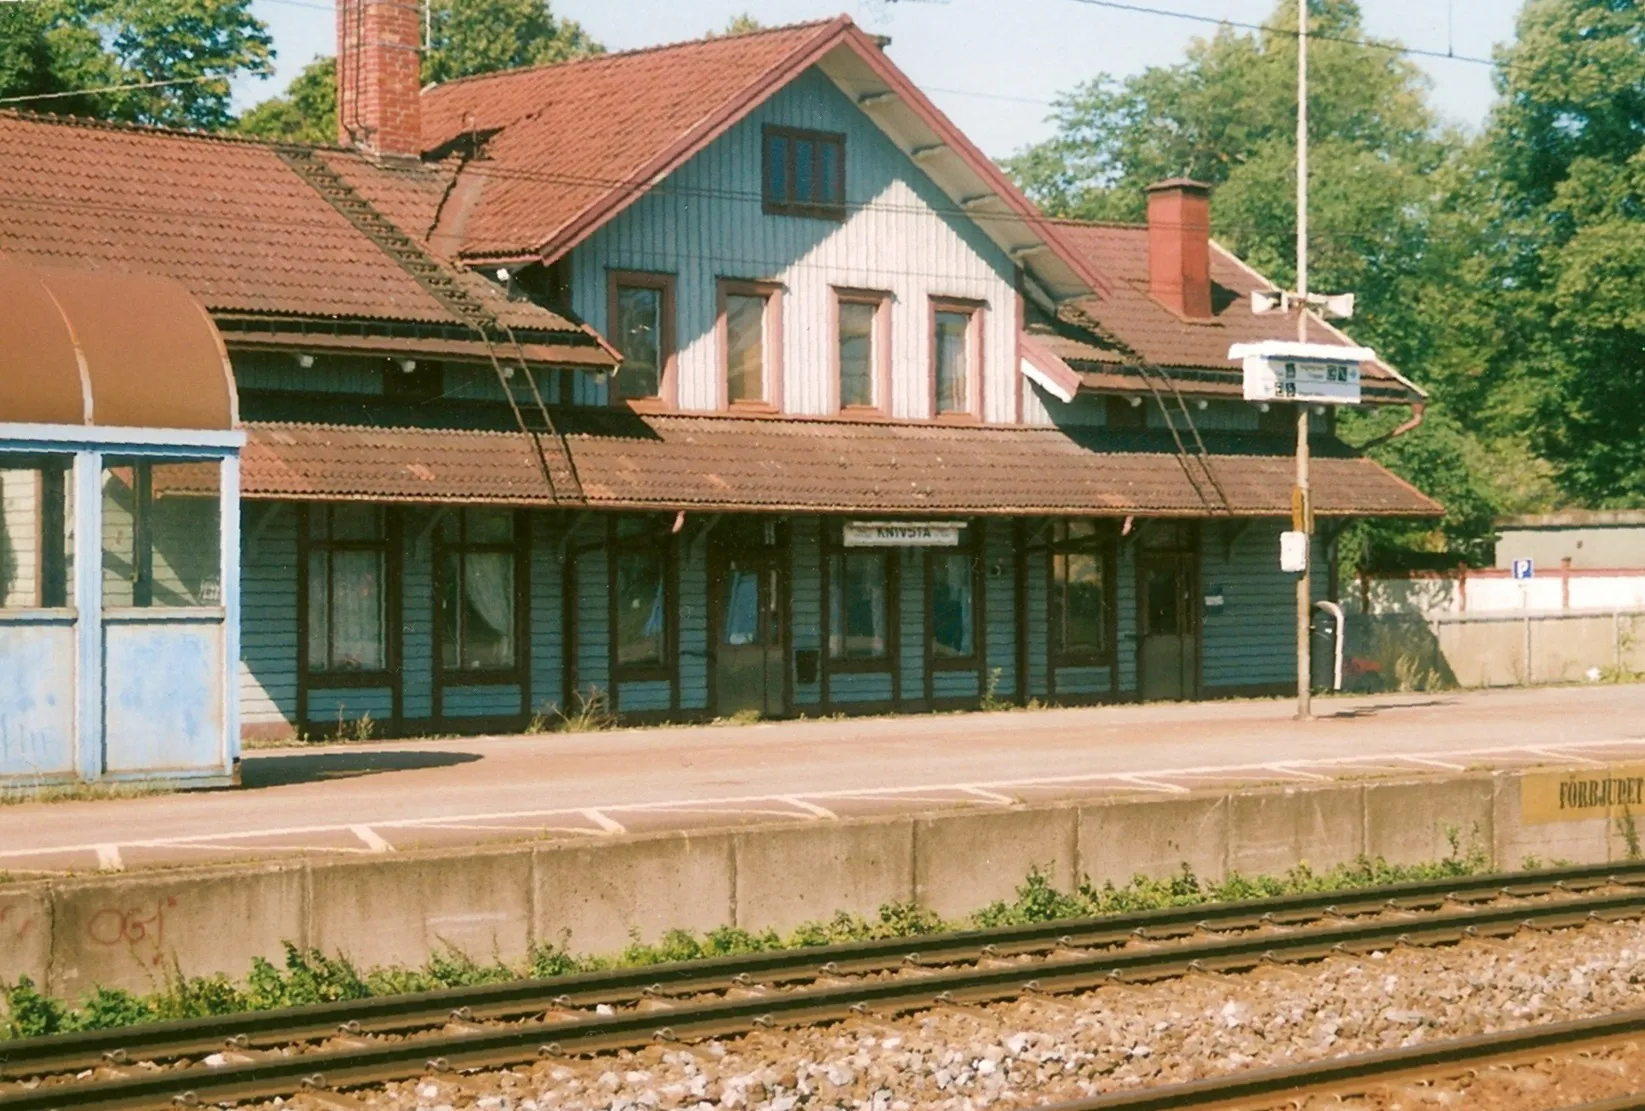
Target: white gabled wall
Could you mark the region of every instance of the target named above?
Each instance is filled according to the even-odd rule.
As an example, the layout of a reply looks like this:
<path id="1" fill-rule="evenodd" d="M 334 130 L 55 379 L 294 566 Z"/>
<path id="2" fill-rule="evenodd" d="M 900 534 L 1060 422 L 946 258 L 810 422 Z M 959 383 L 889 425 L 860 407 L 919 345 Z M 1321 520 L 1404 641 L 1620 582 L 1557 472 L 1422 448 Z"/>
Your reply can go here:
<path id="1" fill-rule="evenodd" d="M 1015 420 L 1017 401 L 1015 270 L 1010 261 L 898 147 L 821 72 L 813 69 L 788 85 L 572 252 L 573 308 L 583 318 L 608 334 L 608 270 L 640 270 L 675 274 L 679 375 L 678 404 L 684 410 L 712 411 L 720 406 L 723 384 L 715 332 L 718 278 L 773 280 L 784 285 L 784 410 L 797 415 L 827 414 L 834 363 L 830 340 L 833 286 L 886 290 L 893 295 L 891 332 L 893 416 L 924 418 L 930 411 L 930 297 L 943 295 L 986 302 L 983 325 L 985 416 L 994 422 Z M 762 207 L 762 127 L 768 124 L 845 134 L 847 218 L 841 221 L 765 214 Z M 601 401 L 591 381 L 583 386 L 586 401 Z"/>

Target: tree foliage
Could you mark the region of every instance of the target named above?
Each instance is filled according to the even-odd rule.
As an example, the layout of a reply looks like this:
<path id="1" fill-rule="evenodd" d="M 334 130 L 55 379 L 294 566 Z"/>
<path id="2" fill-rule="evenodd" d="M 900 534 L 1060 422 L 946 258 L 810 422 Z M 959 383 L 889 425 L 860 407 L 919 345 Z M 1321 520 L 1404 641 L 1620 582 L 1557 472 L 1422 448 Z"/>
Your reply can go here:
<path id="1" fill-rule="evenodd" d="M 268 29 L 250 12 L 250 0 L 32 0 L 0 5 L 0 98 L 63 94 L 19 103 L 38 110 L 89 115 L 123 121 L 220 130 L 232 121 L 229 81 L 238 75 L 271 73 L 273 51 Z"/>
<path id="2" fill-rule="evenodd" d="M 284 94 L 264 100 L 243 114 L 235 124 L 235 129 L 242 134 L 270 139 L 319 144 L 334 143 L 337 138 L 337 74 L 335 57 L 320 57 L 308 64 L 291 83 Z"/>

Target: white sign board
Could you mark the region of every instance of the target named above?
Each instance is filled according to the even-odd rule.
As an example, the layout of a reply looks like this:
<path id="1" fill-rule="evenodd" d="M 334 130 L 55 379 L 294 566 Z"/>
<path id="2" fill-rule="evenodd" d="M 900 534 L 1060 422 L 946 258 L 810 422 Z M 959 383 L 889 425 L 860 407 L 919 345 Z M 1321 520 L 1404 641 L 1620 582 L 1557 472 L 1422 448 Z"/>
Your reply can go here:
<path id="1" fill-rule="evenodd" d="M 1237 344 L 1230 347 L 1229 358 L 1243 362 L 1243 395 L 1247 401 L 1283 401 L 1345 405 L 1358 404 L 1361 400 L 1361 364 L 1376 358 L 1370 349 L 1339 345 L 1265 341 L 1257 344 Z"/>
<path id="2" fill-rule="evenodd" d="M 848 548 L 955 547 L 959 544 L 961 531 L 965 526 L 959 522 L 863 522 L 851 521 L 843 525 L 843 545 Z"/>
<path id="3" fill-rule="evenodd" d="M 1281 534 L 1280 560 L 1282 572 L 1300 574 L 1308 569 L 1308 555 L 1309 551 L 1308 534 L 1300 531 L 1286 531 Z"/>
<path id="4" fill-rule="evenodd" d="M 1519 558 L 1512 561 L 1512 578 L 1517 581 L 1528 581 L 1534 577 L 1534 561 L 1529 558 Z"/>

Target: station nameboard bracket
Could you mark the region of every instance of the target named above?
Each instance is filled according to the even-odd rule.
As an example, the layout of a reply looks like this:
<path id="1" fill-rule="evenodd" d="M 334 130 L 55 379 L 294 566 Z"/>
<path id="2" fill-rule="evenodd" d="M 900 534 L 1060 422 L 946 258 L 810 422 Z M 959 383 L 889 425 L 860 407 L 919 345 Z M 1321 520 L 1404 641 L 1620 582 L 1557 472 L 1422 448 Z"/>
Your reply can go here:
<path id="1" fill-rule="evenodd" d="M 850 521 L 843 525 L 843 547 L 850 548 L 958 547 L 962 531 L 965 526 L 963 522 L 914 522 Z"/>

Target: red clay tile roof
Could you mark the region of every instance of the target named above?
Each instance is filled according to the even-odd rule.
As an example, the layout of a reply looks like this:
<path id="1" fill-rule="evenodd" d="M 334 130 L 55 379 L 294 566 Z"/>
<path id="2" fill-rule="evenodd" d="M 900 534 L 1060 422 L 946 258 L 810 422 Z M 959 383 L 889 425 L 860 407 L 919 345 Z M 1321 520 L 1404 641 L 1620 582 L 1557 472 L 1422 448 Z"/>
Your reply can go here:
<path id="1" fill-rule="evenodd" d="M 769 420 L 668 415 L 642 416 L 606 411 L 565 416 L 573 425 L 566 438 L 591 507 L 786 512 L 875 512 L 899 514 L 1144 514 L 1209 516 L 1223 508 L 1196 464 L 1191 482 L 1178 455 L 1161 451 L 1095 450 L 1057 429 L 988 428 L 787 419 Z M 242 463 L 243 493 L 252 498 L 553 503 L 527 440 L 516 433 L 252 424 Z M 1316 508 L 1323 515 L 1431 516 L 1441 511 L 1434 502 L 1368 459 L 1324 452 L 1312 463 Z M 1231 447 L 1212 457 L 1212 468 L 1235 516 L 1288 515 L 1294 463 L 1287 455 L 1238 454 Z"/>
<path id="2" fill-rule="evenodd" d="M 824 58 L 852 50 L 863 72 L 892 92 L 943 145 L 954 151 L 1017 222 L 1050 247 L 1066 283 L 1077 289 L 1106 289 L 1107 279 L 1060 239 L 1058 229 L 893 65 L 871 38 L 844 17 L 468 78 L 428 90 L 423 97 L 424 150 L 481 155 L 462 172 L 471 181 L 462 205 L 452 204 L 439 240 L 451 255 L 472 260 L 552 259 L 569 249 L 781 87 Z"/>
<path id="3" fill-rule="evenodd" d="M 458 80 L 429 90 L 423 96 L 424 149 L 441 149 L 471 130 L 500 133 L 486 145 L 486 159 L 469 170 L 486 174 L 484 195 L 463 230 L 464 256 L 502 256 L 532 253 L 552 241 L 590 211 L 639 194 L 654 175 L 649 168 L 671 150 L 683 149 L 695 138 L 716 135 L 729 108 L 836 37 L 840 20 L 794 25 L 763 33 L 726 37 L 596 57 Z M 641 182 L 640 189 L 622 189 L 631 180 Z"/>
<path id="4" fill-rule="evenodd" d="M 25 264 L 149 273 L 179 281 L 215 313 L 449 325 L 462 323 L 403 268 L 291 169 L 269 144 L 197 134 L 54 119 L 0 110 L 0 255 Z M 416 239 L 424 236 L 452 174 L 448 167 L 385 169 L 352 152 L 327 150 L 317 156 Z M 478 275 L 458 273 L 456 279 L 514 327 L 564 333 L 580 341 L 584 331 L 564 318 L 527 304 L 510 302 Z"/>
<path id="5" fill-rule="evenodd" d="M 1076 315 L 1084 313 L 1097 328 L 1097 336 L 1062 336 L 1059 353 L 1082 369 L 1102 375 L 1102 364 L 1119 364 L 1124 358 L 1102 339 L 1108 336 L 1156 367 L 1215 371 L 1202 392 L 1239 392 L 1240 369 L 1226 357 L 1231 344 L 1271 339 L 1297 340 L 1296 318 L 1280 313 L 1257 316 L 1251 312 L 1249 293 L 1276 287 L 1213 241 L 1211 257 L 1214 321 L 1184 321 L 1149 295 L 1147 227 L 1143 226 L 1058 221 L 1067 240 L 1114 281 L 1109 296 L 1079 301 Z M 1382 390 L 1389 400 L 1417 400 L 1421 395 L 1381 362 L 1366 366 L 1363 379 L 1368 392 Z M 1310 341 L 1345 345 L 1351 342 L 1340 332 L 1316 320 L 1310 320 Z M 1100 377 L 1088 377 L 1088 388 L 1109 388 Z M 1213 379 L 1226 376 L 1223 390 L 1210 383 Z"/>

